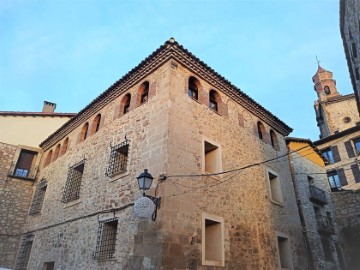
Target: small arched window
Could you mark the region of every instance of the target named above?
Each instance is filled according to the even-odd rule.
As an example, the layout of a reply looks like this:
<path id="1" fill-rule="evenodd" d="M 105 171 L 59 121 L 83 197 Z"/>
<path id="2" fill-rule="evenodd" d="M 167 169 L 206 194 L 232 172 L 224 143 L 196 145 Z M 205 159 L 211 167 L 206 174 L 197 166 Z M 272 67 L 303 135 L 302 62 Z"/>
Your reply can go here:
<path id="1" fill-rule="evenodd" d="M 148 100 L 149 90 L 149 83 L 148 81 L 144 81 L 146 82 L 142 83 L 138 90 L 138 103 L 139 105 L 144 103 Z"/>
<path id="2" fill-rule="evenodd" d="M 80 136 L 80 142 L 84 141 L 85 139 L 86 141 L 88 130 L 88 128 L 89 124 L 87 123 L 85 123 L 81 131 Z"/>
<path id="3" fill-rule="evenodd" d="M 50 150 L 46 158 L 43 166 L 45 167 L 46 166 L 50 164 L 52 158 L 52 154 L 53 152 L 54 151 Z"/>
<path id="4" fill-rule="evenodd" d="M 96 133 L 99 129 L 100 127 L 101 118 L 101 114 L 98 114 L 95 118 L 92 124 L 92 128 L 91 133 L 92 134 Z"/>
<path id="5" fill-rule="evenodd" d="M 129 93 L 125 95 L 122 100 L 120 106 L 120 116 L 125 114 L 129 112 L 130 104 L 131 100 L 131 96 Z"/>
<path id="6" fill-rule="evenodd" d="M 60 156 L 64 155 L 66 153 L 68 146 L 69 139 L 67 138 L 66 138 L 63 144 L 61 149 Z"/>
<path id="7" fill-rule="evenodd" d="M 209 93 L 209 108 L 215 111 L 218 111 L 218 105 L 220 101 L 220 97 L 218 93 L 214 90 L 211 90 Z"/>
<path id="8" fill-rule="evenodd" d="M 199 80 L 192 76 L 189 78 L 188 87 L 188 96 L 194 99 L 198 100 L 198 93 L 200 88 L 200 84 Z"/>
<path id="9" fill-rule="evenodd" d="M 62 145 L 58 144 L 55 149 L 54 153 L 53 160 L 54 161 L 58 158 L 61 146 Z"/>
<path id="10" fill-rule="evenodd" d="M 331 93 L 329 86 L 325 86 L 324 89 L 325 94 L 328 95 Z"/>
<path id="11" fill-rule="evenodd" d="M 258 134 L 259 138 L 263 141 L 265 141 L 265 129 L 264 125 L 260 122 L 258 122 L 257 125 L 258 130 Z"/>
<path id="12" fill-rule="evenodd" d="M 279 149 L 278 139 L 277 138 L 276 133 L 272 130 L 270 130 L 271 145 L 277 150 Z"/>

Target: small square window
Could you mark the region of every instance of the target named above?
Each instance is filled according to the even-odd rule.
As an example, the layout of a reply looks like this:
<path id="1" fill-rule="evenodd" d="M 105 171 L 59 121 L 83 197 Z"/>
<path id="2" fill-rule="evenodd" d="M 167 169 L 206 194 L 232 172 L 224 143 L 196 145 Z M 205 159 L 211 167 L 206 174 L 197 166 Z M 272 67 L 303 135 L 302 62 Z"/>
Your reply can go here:
<path id="1" fill-rule="evenodd" d="M 104 260 L 114 258 L 116 243 L 117 228 L 118 224 L 118 220 L 117 218 L 114 218 L 103 221 L 101 221 L 99 225 L 97 243 L 96 247 L 96 251 L 94 253 L 94 259 L 99 260 Z"/>
<path id="2" fill-rule="evenodd" d="M 126 172 L 127 171 L 127 167 L 129 150 L 129 144 L 127 140 L 120 144 L 111 148 L 111 153 L 110 157 L 109 166 L 107 170 L 106 175 L 110 177 L 118 175 Z"/>
<path id="3" fill-rule="evenodd" d="M 220 266 L 224 266 L 224 229 L 223 218 L 207 214 L 203 214 L 203 227 L 202 238 L 203 236 L 202 245 L 202 264 L 205 265 Z"/>
<path id="4" fill-rule="evenodd" d="M 62 201 L 64 203 L 74 200 L 79 198 L 82 178 L 85 164 L 85 160 L 82 161 L 69 168 L 68 175 L 66 183 Z"/>

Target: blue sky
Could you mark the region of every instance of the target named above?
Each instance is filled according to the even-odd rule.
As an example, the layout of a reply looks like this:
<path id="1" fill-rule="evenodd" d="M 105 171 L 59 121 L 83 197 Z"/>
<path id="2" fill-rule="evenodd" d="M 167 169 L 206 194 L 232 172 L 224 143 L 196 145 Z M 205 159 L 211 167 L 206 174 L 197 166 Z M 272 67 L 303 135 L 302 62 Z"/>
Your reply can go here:
<path id="1" fill-rule="evenodd" d="M 333 72 L 340 94 L 352 93 L 351 85 L 339 28 L 339 0 L 264 0 L 212 1 L 118 1 L 111 0 L 97 1 L 68 1 L 0 0 L 0 110 L 23 111 L 41 111 L 44 100 L 57 103 L 57 112 L 77 112 L 171 37 L 175 39 L 211 67 L 294 129 L 291 135 L 316 140 L 319 133 L 316 125 L 313 106 L 316 96 L 311 79 L 317 69 L 316 54 L 324 68 Z"/>

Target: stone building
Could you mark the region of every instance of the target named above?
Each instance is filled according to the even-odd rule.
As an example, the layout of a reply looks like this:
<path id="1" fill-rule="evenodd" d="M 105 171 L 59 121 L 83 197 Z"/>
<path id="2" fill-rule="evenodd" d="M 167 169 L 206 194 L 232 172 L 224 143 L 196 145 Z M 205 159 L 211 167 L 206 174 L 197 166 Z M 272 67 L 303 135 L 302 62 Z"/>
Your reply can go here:
<path id="1" fill-rule="evenodd" d="M 180 45 L 172 38 L 111 86 L 58 130 L 40 144 L 45 156 L 40 165 L 34 194 L 15 265 L 16 269 L 161 269 L 305 269 L 308 265 L 300 220 L 297 214 L 297 205 L 287 157 L 287 147 L 284 138 L 292 129 Z M 153 220 L 139 218 L 134 214 L 133 203 L 142 197 L 136 178 L 146 168 L 156 179 L 147 194 L 162 199 Z"/>
<path id="2" fill-rule="evenodd" d="M 310 140 L 306 139 L 287 137 L 286 141 L 289 151 L 289 160 L 292 173 L 295 192 L 298 204 L 298 208 L 304 236 L 308 253 L 309 269 L 345 269 L 342 253 L 342 248 L 339 243 L 338 232 L 335 220 L 335 211 L 332 202 L 330 187 L 326 176 L 324 160 L 322 154 L 313 144 Z"/>
<path id="3" fill-rule="evenodd" d="M 25 220 L 27 216 L 32 195 L 34 182 L 36 178 L 41 157 L 42 151 L 39 147 L 41 141 L 76 114 L 66 113 L 54 113 L 55 103 L 44 102 L 43 112 L 0 112 L 0 215 L 0 267 L 4 267 L 11 268 L 14 263 L 19 246 L 20 238 Z"/>
<path id="4" fill-rule="evenodd" d="M 357 269 L 360 255 L 360 241 L 354 241 L 360 237 L 360 210 L 357 205 L 360 194 L 358 191 L 360 187 L 360 173 L 358 157 L 360 153 L 360 120 L 356 105 L 355 94 L 341 95 L 337 92 L 335 80 L 333 80 L 331 72 L 325 70 L 319 66 L 318 70 L 313 79 L 318 98 L 315 104 L 316 117 L 320 131 L 320 140 L 314 142 L 327 160 L 326 171 L 329 183 L 331 188 L 334 205 L 336 212 L 336 219 L 339 226 L 340 238 L 343 248 L 345 259 L 348 269 Z"/>
<path id="5" fill-rule="evenodd" d="M 346 57 L 351 79 L 352 85 L 354 90 L 358 108 L 360 112 L 360 74 L 359 72 L 360 64 L 359 56 L 360 50 L 360 2 L 357 0 L 340 0 L 340 30 L 345 52 Z"/>

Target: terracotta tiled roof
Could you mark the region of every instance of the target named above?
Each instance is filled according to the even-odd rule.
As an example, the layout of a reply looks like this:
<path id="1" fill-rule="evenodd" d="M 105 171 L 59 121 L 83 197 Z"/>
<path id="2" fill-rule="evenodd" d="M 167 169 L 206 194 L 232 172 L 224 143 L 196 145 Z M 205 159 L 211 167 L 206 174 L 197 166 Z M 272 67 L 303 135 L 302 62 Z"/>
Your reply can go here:
<path id="1" fill-rule="evenodd" d="M 218 89 L 229 96 L 262 120 L 267 123 L 280 133 L 286 136 L 293 130 L 278 118 L 255 101 L 223 77 L 190 52 L 172 38 L 171 38 L 146 58 L 137 66 L 131 70 L 112 85 L 105 91 L 97 97 L 74 117 L 47 138 L 47 139 L 39 145 L 46 148 L 50 147 L 72 130 L 84 122 L 93 114 L 105 106 L 126 91 L 135 84 L 159 67 L 169 60 L 173 59 L 184 65 L 188 69 L 192 70 L 197 76 L 201 77 L 205 80 L 210 80 L 215 83 Z"/>
<path id="2" fill-rule="evenodd" d="M 70 118 L 76 115 L 76 113 L 57 113 L 39 112 L 27 112 L 9 111 L 0 111 L 0 116 L 32 116 L 51 117 L 70 117 Z"/>

